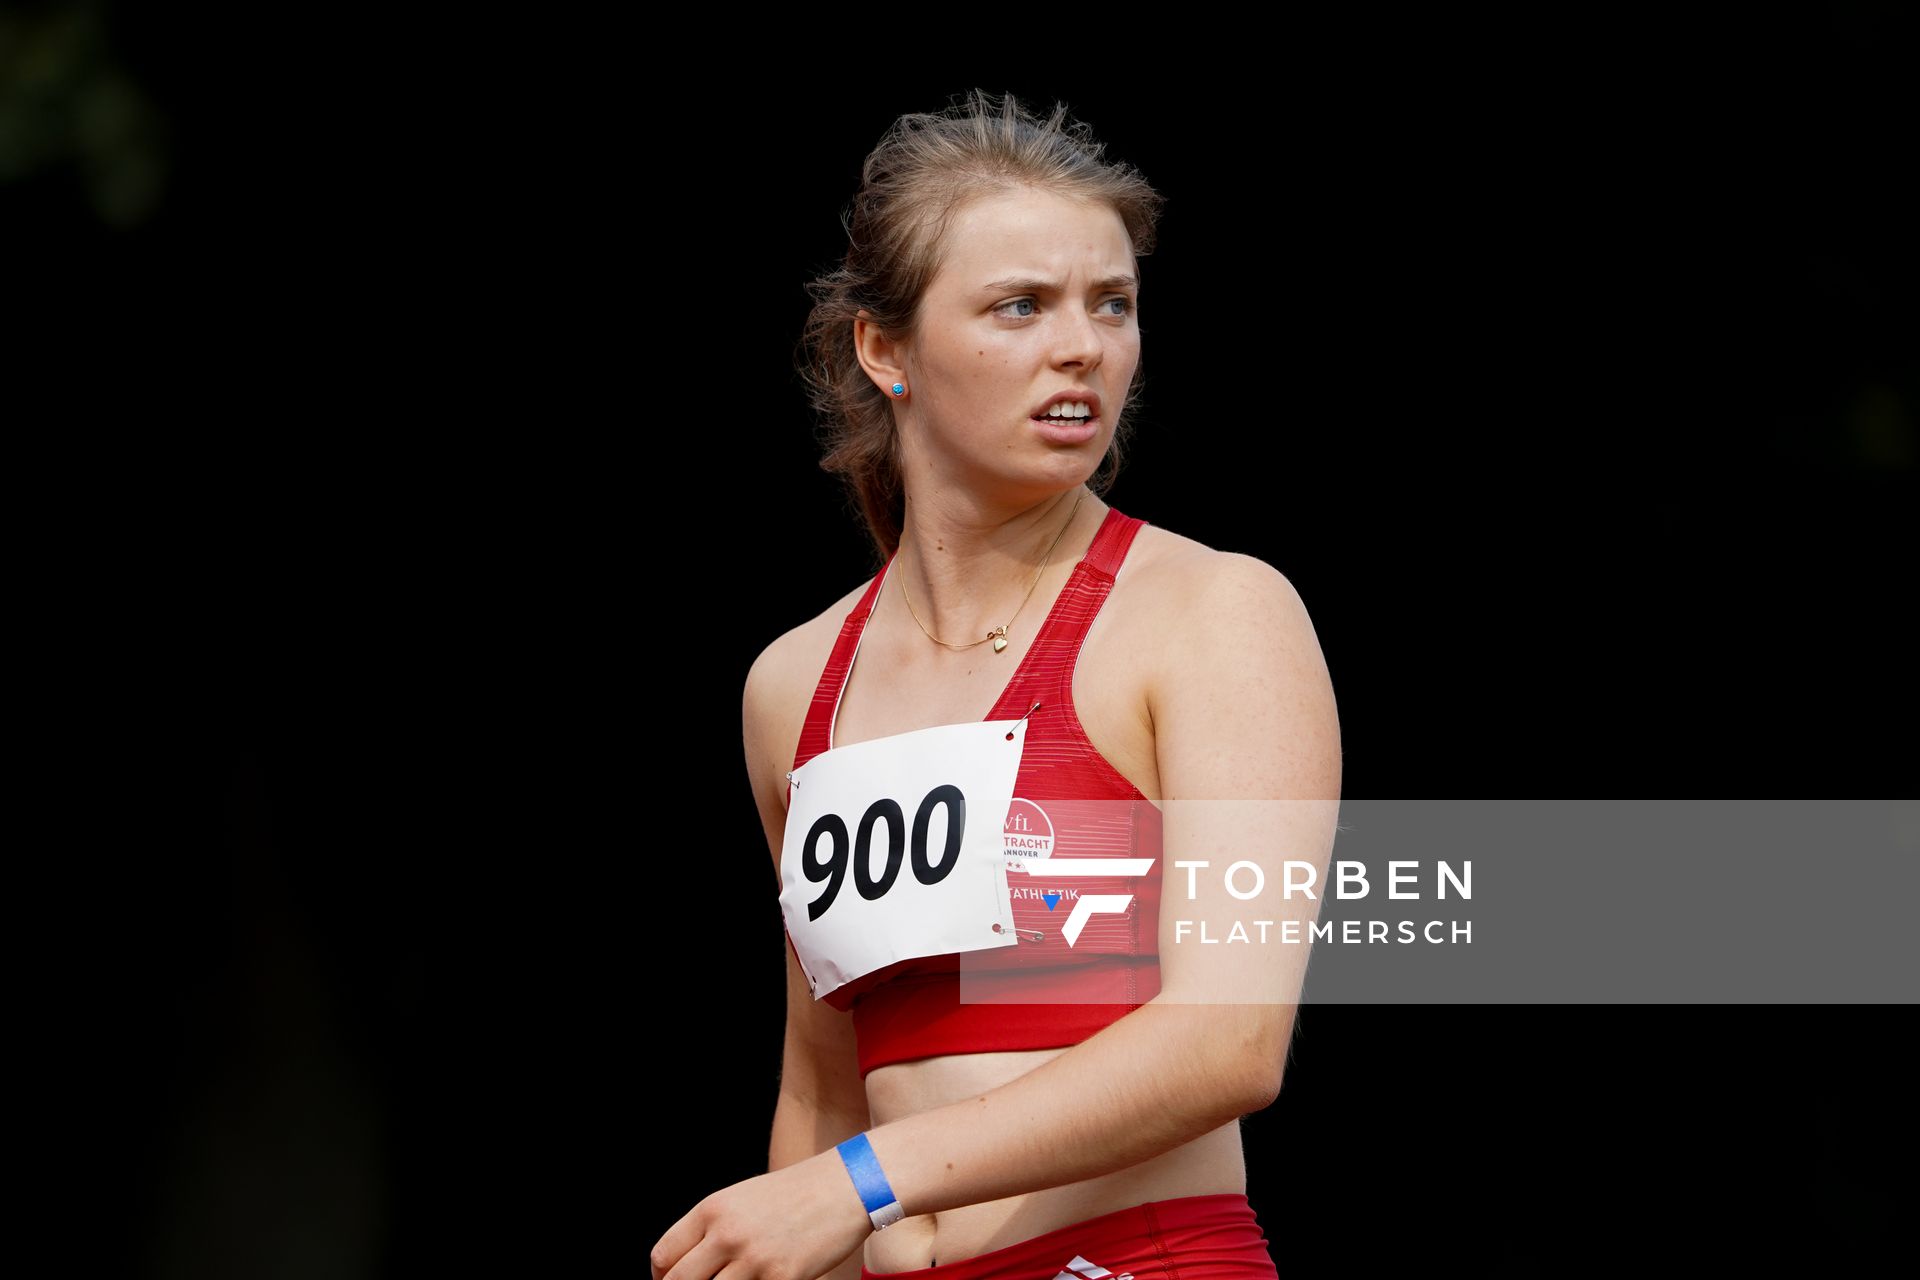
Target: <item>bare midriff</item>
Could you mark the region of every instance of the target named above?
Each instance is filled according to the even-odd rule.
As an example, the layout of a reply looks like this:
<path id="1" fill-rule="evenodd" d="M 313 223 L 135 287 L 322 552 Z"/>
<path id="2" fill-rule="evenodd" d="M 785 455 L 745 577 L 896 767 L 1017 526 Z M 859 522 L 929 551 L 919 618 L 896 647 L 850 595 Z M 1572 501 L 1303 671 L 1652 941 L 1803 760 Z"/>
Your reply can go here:
<path id="1" fill-rule="evenodd" d="M 869 1236 L 864 1247 L 864 1265 L 873 1272 L 909 1271 L 963 1260 L 1093 1217 L 1151 1201 L 1196 1195 L 1246 1192 L 1246 1177 L 1239 1122 L 1235 1120 L 1148 1160 L 1094 1178 L 943 1211 L 908 1217 Z M 1021 1077 L 1067 1049 L 949 1055 L 887 1065 L 870 1071 L 865 1080 L 872 1125 L 876 1126 L 977 1095 Z M 1056 1136 L 1062 1144 L 1085 1140 L 1084 1136 L 1064 1129 Z"/>

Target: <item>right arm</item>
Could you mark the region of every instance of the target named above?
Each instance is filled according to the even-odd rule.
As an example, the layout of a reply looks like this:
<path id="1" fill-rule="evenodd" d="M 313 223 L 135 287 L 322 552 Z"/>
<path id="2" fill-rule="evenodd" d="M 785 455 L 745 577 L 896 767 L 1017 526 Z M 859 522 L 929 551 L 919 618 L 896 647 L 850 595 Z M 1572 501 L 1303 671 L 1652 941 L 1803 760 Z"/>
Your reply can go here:
<path id="1" fill-rule="evenodd" d="M 858 1065 L 851 1016 L 813 997 L 785 934 L 779 942 L 786 954 L 786 1020 L 781 1074 L 769 1145 L 770 1173 L 818 1154 L 872 1126 Z M 743 737 L 750 780 L 772 858 L 777 895 L 786 816 L 786 774 L 811 694 L 807 664 L 815 657 L 803 627 L 778 639 L 757 658 L 747 677 L 743 698 Z M 824 1280 L 858 1280 L 863 1252 L 857 1250 Z"/>
<path id="2" fill-rule="evenodd" d="M 848 1016 L 813 1000 L 791 951 L 787 958 L 788 1017 L 780 1088 L 774 1115 L 769 1152 L 769 1172 L 816 1155 L 872 1127 L 852 1045 Z M 818 1009 L 796 1011 L 796 1002 Z"/>

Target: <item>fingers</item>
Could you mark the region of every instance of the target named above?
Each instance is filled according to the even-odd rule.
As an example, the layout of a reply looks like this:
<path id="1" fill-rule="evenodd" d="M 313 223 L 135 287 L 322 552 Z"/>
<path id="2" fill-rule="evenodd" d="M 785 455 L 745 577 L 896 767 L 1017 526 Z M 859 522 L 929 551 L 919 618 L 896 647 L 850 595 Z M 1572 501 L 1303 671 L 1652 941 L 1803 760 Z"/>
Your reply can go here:
<path id="1" fill-rule="evenodd" d="M 663 1280 L 673 1266 L 693 1247 L 701 1240 L 704 1230 L 693 1214 L 689 1212 L 664 1233 L 651 1249 L 649 1257 L 652 1280 Z"/>
<path id="2" fill-rule="evenodd" d="M 652 1253 L 654 1280 L 714 1280 L 731 1260 L 719 1244 L 710 1236 L 703 1237 L 676 1258 L 668 1250 L 669 1243 L 678 1231 L 678 1226 L 666 1235 Z M 663 1256 L 670 1262 L 669 1268 L 663 1272 L 659 1266 Z"/>

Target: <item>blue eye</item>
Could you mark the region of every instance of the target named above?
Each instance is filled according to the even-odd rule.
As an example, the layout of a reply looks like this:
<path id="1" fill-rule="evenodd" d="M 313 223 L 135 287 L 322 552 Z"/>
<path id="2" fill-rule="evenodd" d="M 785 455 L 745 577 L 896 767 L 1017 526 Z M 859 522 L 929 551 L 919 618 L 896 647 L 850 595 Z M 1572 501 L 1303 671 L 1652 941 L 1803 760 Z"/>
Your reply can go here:
<path id="1" fill-rule="evenodd" d="M 1034 312 L 1016 313 L 1007 312 L 1005 308 L 1025 304 L 1031 307 L 1036 300 L 1029 298 L 1017 298 L 998 305 L 994 310 L 999 313 L 1005 314 L 1012 318 L 1029 318 Z M 1106 300 L 1105 304 L 1120 303 L 1121 311 L 1110 314 L 1122 315 L 1129 314 L 1133 308 L 1130 300 L 1124 296 L 1117 296 Z"/>

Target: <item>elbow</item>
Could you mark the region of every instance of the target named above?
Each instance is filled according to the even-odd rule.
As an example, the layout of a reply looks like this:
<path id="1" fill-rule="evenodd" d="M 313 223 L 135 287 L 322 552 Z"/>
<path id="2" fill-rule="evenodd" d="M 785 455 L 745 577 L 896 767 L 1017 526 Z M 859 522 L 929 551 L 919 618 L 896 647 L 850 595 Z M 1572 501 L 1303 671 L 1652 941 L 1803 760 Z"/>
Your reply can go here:
<path id="1" fill-rule="evenodd" d="M 1263 1058 L 1251 1061 L 1242 1075 L 1243 1083 L 1238 1095 L 1239 1099 L 1237 1116 L 1265 1110 L 1277 1101 L 1281 1089 L 1282 1063 Z"/>
<path id="2" fill-rule="evenodd" d="M 1223 1113 L 1221 1120 L 1231 1120 L 1270 1107 L 1278 1099 L 1283 1063 L 1280 1057 L 1244 1043 L 1237 1052 L 1219 1054 L 1215 1057 L 1210 1094 L 1216 1111 Z"/>
<path id="3" fill-rule="evenodd" d="M 1163 990 L 1153 1003 L 1180 1022 L 1161 1037 L 1179 1058 L 1175 1069 L 1196 1087 L 1185 1094 L 1217 1124 L 1271 1107 L 1278 1098 L 1294 1021 L 1294 1004 L 1217 1004 L 1187 1003 Z"/>
<path id="4" fill-rule="evenodd" d="M 1253 1027 L 1237 1041 L 1239 1052 L 1230 1055 L 1231 1064 L 1229 1092 L 1238 1108 L 1236 1116 L 1264 1110 L 1276 1103 L 1281 1089 L 1294 1018 L 1292 1006 L 1268 1006 L 1262 1010 Z"/>

